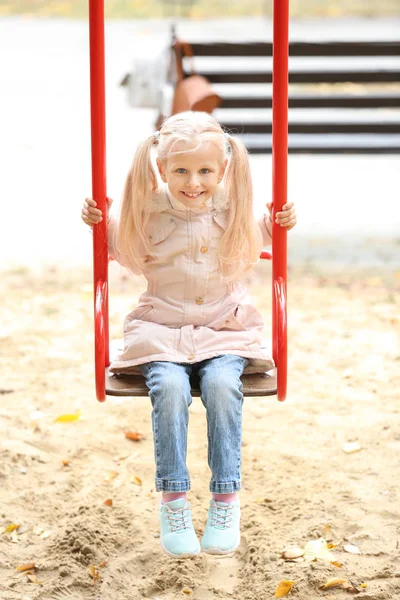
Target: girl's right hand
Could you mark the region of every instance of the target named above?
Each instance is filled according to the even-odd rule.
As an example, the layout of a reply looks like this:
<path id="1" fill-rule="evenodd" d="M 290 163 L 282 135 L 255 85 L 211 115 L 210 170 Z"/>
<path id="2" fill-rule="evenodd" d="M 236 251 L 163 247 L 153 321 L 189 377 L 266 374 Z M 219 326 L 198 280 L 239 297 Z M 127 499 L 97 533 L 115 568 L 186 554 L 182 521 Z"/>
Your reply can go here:
<path id="1" fill-rule="evenodd" d="M 90 226 L 92 226 L 102 221 L 102 211 L 96 208 L 97 206 L 96 202 L 91 198 L 85 198 L 84 204 L 82 208 L 81 217 L 84 223 Z M 112 202 L 113 202 L 111 198 L 107 198 L 107 214 Z"/>

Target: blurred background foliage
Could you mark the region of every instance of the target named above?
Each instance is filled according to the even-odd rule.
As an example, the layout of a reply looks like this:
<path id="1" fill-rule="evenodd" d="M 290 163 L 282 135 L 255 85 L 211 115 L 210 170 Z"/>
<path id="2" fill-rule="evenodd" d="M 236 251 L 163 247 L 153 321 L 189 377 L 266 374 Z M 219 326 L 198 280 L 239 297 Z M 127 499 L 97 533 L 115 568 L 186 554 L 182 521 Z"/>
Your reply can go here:
<path id="1" fill-rule="evenodd" d="M 251 16 L 271 16 L 273 0 L 154 0 L 147 2 L 143 0 L 105 0 L 105 10 L 107 18 L 159 18 L 168 17 L 205 18 Z M 400 16 L 400 0 L 290 0 L 290 13 L 292 18 L 329 17 L 357 17 Z M 88 0 L 0 0 L 0 16 L 18 14 L 35 17 L 49 16 L 53 17 L 86 18 L 88 10 Z"/>

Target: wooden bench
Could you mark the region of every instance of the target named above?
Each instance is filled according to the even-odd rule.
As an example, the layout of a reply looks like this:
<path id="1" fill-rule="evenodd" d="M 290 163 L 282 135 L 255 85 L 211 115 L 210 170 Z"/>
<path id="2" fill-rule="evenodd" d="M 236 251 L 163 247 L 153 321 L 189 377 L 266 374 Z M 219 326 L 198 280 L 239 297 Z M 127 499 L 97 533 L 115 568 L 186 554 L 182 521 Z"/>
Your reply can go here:
<path id="1" fill-rule="evenodd" d="M 289 153 L 383 153 L 388 154 L 400 152 L 400 41 L 332 42 L 296 42 L 290 43 L 289 86 Z M 272 96 L 268 84 L 272 84 L 272 42 L 237 43 L 217 42 L 192 43 L 188 41 L 193 53 L 196 72 L 209 80 L 222 101 L 220 107 L 213 113 L 228 131 L 241 135 L 251 154 L 271 153 L 272 112 Z M 182 56 L 182 42 L 173 37 L 171 45 L 173 59 L 176 64 L 176 73 L 186 77 L 190 74 L 189 59 Z"/>

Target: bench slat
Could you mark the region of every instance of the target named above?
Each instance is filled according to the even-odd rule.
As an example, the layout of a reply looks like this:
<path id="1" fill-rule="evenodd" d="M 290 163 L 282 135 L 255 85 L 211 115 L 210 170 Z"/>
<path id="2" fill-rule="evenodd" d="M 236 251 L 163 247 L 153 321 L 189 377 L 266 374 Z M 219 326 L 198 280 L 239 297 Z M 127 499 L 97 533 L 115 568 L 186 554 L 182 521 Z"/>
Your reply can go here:
<path id="1" fill-rule="evenodd" d="M 289 95 L 289 108 L 390 108 L 400 108 L 400 95 L 393 93 L 387 94 L 355 95 L 334 95 L 330 96 L 322 95 Z M 255 96 L 224 96 L 220 108 L 272 108 L 272 96 L 261 97 Z"/>
<path id="2" fill-rule="evenodd" d="M 289 56 L 296 56 L 400 56 L 400 41 L 376 41 L 374 42 L 292 42 L 289 45 Z M 190 44 L 193 50 L 195 56 L 209 57 L 214 56 L 272 56 L 272 43 L 266 42 L 246 42 L 228 43 L 210 42 L 202 43 L 194 42 Z"/>
<path id="3" fill-rule="evenodd" d="M 379 154 L 384 155 L 389 155 L 400 154 L 400 145 L 396 147 L 384 147 L 369 146 L 361 147 L 356 144 L 346 146 L 316 146 L 308 145 L 293 147 L 289 147 L 288 152 L 290 154 L 322 154 L 326 155 L 343 154 L 371 155 L 375 155 Z M 271 145 L 267 146 L 248 147 L 248 150 L 251 155 L 266 154 L 271 154 L 272 150 Z"/>
<path id="4" fill-rule="evenodd" d="M 329 122 L 320 123 L 314 122 L 305 122 L 289 123 L 289 133 L 298 134 L 328 134 L 332 133 L 343 134 L 384 134 L 391 135 L 400 134 L 400 123 L 367 122 L 357 123 Z M 221 125 L 235 135 L 238 134 L 272 134 L 272 123 L 258 122 L 226 122 L 222 121 Z"/>
<path id="5" fill-rule="evenodd" d="M 293 71 L 289 72 L 289 84 L 328 83 L 395 83 L 400 82 L 400 70 L 387 68 L 389 69 L 375 69 L 360 71 L 355 70 L 323 71 Z M 244 71 L 218 72 L 210 70 L 211 71 L 199 71 L 199 74 L 204 76 L 212 83 L 216 83 L 220 84 L 227 83 L 263 83 L 272 83 L 272 72 L 258 72 Z M 185 72 L 185 76 L 190 75 Z"/>
<path id="6" fill-rule="evenodd" d="M 331 134 L 301 135 L 289 134 L 289 153 L 294 154 L 311 153 L 334 154 L 340 153 L 357 154 L 400 154 L 400 135 L 373 135 L 363 134 L 359 135 Z M 264 134 L 245 134 L 240 137 L 251 154 L 271 153 L 271 136 Z"/>

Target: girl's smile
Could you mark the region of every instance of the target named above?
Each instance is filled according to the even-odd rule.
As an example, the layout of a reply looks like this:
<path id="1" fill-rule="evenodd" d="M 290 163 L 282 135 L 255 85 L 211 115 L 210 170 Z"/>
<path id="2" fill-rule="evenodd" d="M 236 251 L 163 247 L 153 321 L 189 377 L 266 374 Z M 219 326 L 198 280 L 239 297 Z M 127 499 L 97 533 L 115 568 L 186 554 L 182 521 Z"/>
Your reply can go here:
<path id="1" fill-rule="evenodd" d="M 183 191 L 181 192 L 186 196 L 190 198 L 197 198 L 203 194 L 205 192 L 191 193 Z"/>

